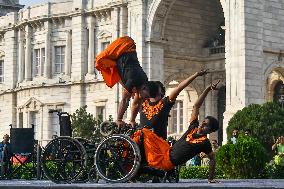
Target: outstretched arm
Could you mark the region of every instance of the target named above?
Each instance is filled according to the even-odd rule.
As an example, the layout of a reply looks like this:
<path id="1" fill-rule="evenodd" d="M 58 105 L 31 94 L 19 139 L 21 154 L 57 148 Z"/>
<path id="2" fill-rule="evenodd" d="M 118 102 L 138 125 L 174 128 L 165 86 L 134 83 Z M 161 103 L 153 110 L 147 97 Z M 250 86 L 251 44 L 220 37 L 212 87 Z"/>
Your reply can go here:
<path id="1" fill-rule="evenodd" d="M 169 96 L 169 100 L 172 101 L 174 101 L 181 91 L 191 83 L 196 77 L 205 75 L 205 73 L 206 75 L 208 70 L 206 69 L 207 70 L 202 70 L 198 72 L 195 73 L 186 79 L 181 82 L 171 93 Z"/>
<path id="2" fill-rule="evenodd" d="M 193 107 L 193 108 L 192 112 L 191 117 L 195 117 L 196 118 L 198 116 L 199 112 L 199 110 L 201 106 L 204 101 L 206 96 L 208 95 L 209 91 L 214 90 L 216 90 L 218 83 L 219 85 L 220 80 L 216 81 L 218 82 L 212 84 L 207 87 L 206 88 L 199 97 L 195 103 Z"/>

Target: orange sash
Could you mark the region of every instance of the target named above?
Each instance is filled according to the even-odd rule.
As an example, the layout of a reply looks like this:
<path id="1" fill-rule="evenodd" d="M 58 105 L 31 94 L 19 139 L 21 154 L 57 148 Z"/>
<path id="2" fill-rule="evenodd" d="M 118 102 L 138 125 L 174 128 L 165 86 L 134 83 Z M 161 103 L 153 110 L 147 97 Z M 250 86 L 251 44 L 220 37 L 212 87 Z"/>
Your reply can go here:
<path id="1" fill-rule="evenodd" d="M 127 36 L 125 36 L 117 39 L 113 42 L 102 52 L 96 57 L 96 64 L 95 66 L 97 70 L 101 71 L 104 80 L 107 86 L 112 87 L 117 83 L 119 82 L 120 78 L 119 74 L 118 73 L 116 65 L 116 61 L 123 53 L 135 51 L 135 43 L 133 39 Z"/>
<path id="2" fill-rule="evenodd" d="M 166 171 L 171 170 L 175 167 L 174 166 L 170 160 L 170 145 L 163 139 L 159 137 L 154 133 L 148 129 L 144 128 L 142 130 L 135 133 L 133 140 L 137 143 L 138 143 L 140 134 L 139 132 L 143 132 L 143 141 L 146 159 L 147 162 L 149 166 Z"/>

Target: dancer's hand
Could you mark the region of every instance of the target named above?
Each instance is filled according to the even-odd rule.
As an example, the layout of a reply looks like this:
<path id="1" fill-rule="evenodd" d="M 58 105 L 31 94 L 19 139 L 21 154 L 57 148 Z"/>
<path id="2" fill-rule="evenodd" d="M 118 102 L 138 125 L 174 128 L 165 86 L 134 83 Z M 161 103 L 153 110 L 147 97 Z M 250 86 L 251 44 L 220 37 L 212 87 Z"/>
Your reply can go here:
<path id="1" fill-rule="evenodd" d="M 138 124 L 134 121 L 130 121 L 129 124 L 133 127 L 134 127 Z"/>
<path id="2" fill-rule="evenodd" d="M 221 80 L 219 80 L 215 83 L 212 83 L 210 87 L 211 90 L 216 90 L 218 85 L 219 84 Z"/>
<path id="3" fill-rule="evenodd" d="M 206 69 L 202 70 L 198 72 L 196 72 L 197 76 L 202 76 L 207 74 L 209 69 Z"/>
<path id="4" fill-rule="evenodd" d="M 125 122 L 123 120 L 119 119 L 115 121 L 115 122 L 118 127 L 119 128 L 121 128 L 124 124 L 125 126 Z"/>

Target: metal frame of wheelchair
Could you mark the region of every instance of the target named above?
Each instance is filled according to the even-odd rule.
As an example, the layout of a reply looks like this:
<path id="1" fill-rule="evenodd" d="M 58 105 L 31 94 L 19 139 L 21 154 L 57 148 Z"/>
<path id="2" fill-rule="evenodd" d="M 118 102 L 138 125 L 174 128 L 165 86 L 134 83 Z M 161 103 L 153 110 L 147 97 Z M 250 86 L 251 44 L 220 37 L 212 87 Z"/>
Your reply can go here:
<path id="1" fill-rule="evenodd" d="M 166 182 L 167 179 L 171 182 L 178 182 L 178 169 L 175 170 L 176 176 L 173 180 L 169 180 L 167 176 L 167 172 L 146 166 L 141 162 L 142 160 L 139 145 L 134 142 L 131 137 L 136 130 L 129 125 L 119 128 L 112 122 L 105 121 L 100 126 L 100 132 L 105 138 L 97 145 L 85 139 L 68 137 L 59 137 L 48 143 L 42 154 L 42 168 L 47 178 L 56 183 L 91 182 L 98 182 L 99 177 L 107 182 L 117 183 L 139 180 L 139 177 L 143 174 L 148 173 L 150 179 L 155 175 L 162 182 Z"/>

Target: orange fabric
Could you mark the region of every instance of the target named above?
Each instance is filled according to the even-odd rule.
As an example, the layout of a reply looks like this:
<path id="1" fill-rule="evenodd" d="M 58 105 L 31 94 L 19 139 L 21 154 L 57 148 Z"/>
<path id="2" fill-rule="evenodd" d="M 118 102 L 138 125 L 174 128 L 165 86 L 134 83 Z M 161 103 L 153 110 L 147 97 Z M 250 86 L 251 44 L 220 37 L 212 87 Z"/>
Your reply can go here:
<path id="1" fill-rule="evenodd" d="M 160 102 L 154 106 L 151 106 L 150 104 L 150 100 L 148 99 L 144 101 L 142 105 L 142 110 L 147 118 L 149 120 L 150 120 L 156 115 L 160 112 L 164 105 L 162 100 L 158 101 Z"/>
<path id="2" fill-rule="evenodd" d="M 119 74 L 118 73 L 116 65 L 116 61 L 123 53 L 128 52 L 135 51 L 135 43 L 133 39 L 127 36 L 125 36 L 117 39 L 113 42 L 102 52 L 96 57 L 96 64 L 95 66 L 97 70 L 101 71 L 102 75 L 107 86 L 112 87 L 117 83 L 119 82 L 120 78 Z"/>
<path id="3" fill-rule="evenodd" d="M 199 138 L 195 139 L 193 138 L 193 134 L 197 133 L 198 128 L 194 128 L 187 136 L 186 141 L 190 142 L 188 143 L 192 143 L 195 144 L 200 143 L 207 139 L 207 137 L 205 136 L 203 136 Z"/>
<path id="4" fill-rule="evenodd" d="M 175 167 L 174 166 L 170 160 L 170 145 L 164 140 L 148 129 L 144 128 L 143 127 L 142 131 L 139 131 L 134 134 L 134 136 L 133 140 L 137 143 L 139 140 L 140 133 L 138 132 L 143 132 L 143 141 L 146 159 L 149 166 L 167 171 L 172 169 Z"/>

